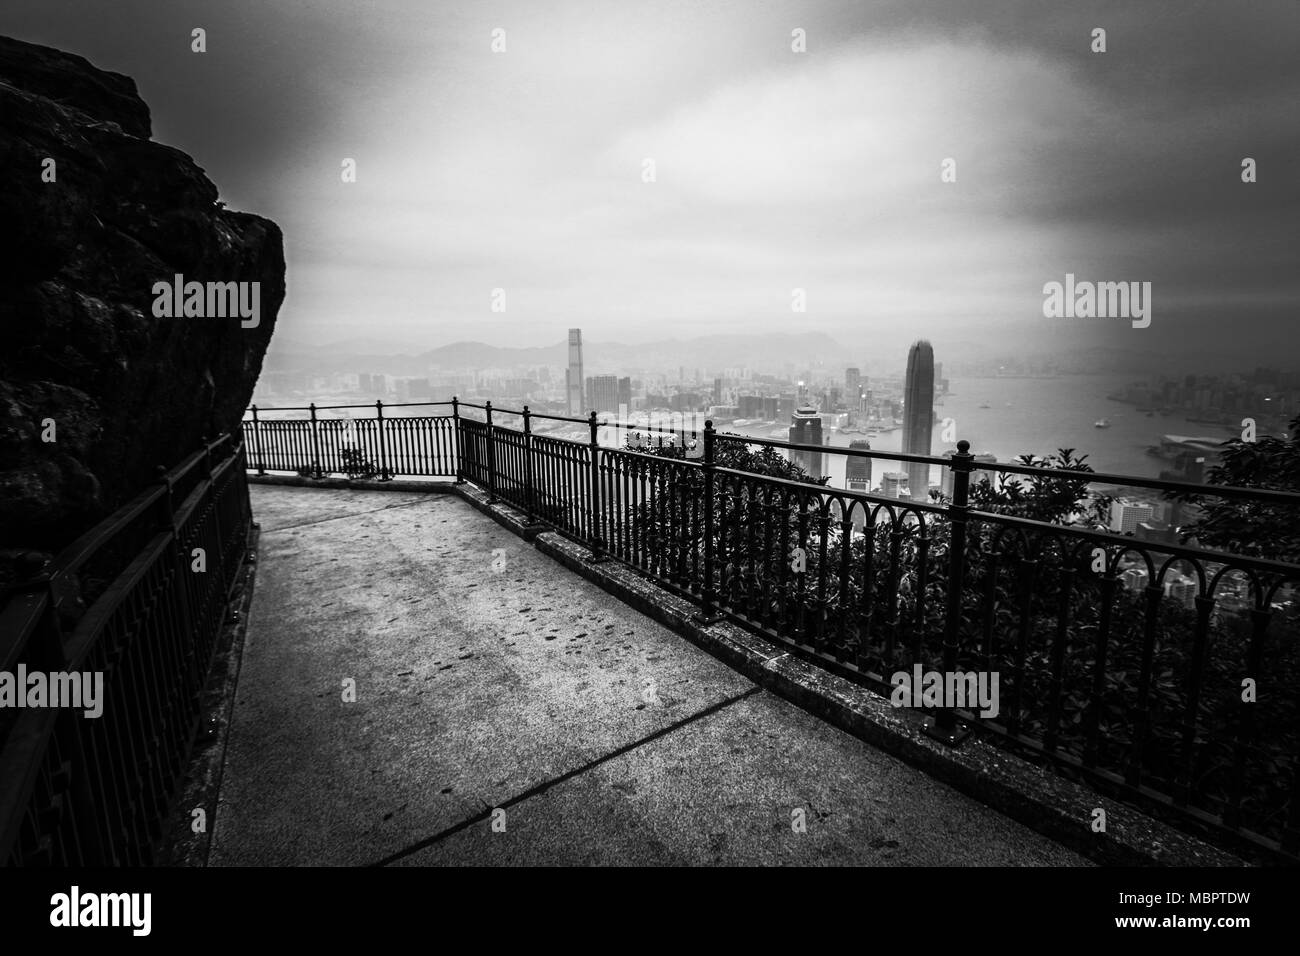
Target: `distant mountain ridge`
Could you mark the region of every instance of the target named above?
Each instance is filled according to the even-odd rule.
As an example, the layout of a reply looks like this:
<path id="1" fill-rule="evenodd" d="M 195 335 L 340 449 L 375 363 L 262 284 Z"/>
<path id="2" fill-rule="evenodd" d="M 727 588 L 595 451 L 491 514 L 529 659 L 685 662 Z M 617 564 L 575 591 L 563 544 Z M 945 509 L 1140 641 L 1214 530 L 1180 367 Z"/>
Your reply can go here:
<path id="1" fill-rule="evenodd" d="M 709 367 L 799 364 L 843 361 L 848 351 L 841 343 L 821 332 L 750 335 L 714 335 L 691 339 L 671 339 L 641 344 L 584 341 L 584 370 L 590 374 L 621 367 Z M 402 375 L 423 375 L 432 367 L 450 370 L 464 368 L 484 369 L 537 365 L 564 366 L 567 362 L 567 343 L 564 339 L 550 346 L 530 347 L 495 346 L 475 341 L 459 341 L 418 353 L 383 353 L 367 350 L 366 339 L 353 339 L 321 345 L 283 342 L 267 360 L 271 370 L 297 370 L 308 368 L 316 372 L 379 371 Z"/>

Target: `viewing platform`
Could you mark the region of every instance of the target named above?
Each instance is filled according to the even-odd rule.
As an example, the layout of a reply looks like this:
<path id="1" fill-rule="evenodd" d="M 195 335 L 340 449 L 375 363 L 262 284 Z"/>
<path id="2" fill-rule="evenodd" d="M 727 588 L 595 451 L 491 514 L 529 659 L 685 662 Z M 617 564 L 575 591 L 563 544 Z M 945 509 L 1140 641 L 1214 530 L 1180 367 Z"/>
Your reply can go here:
<path id="1" fill-rule="evenodd" d="M 728 865 L 769 864 L 933 865 L 1062 865 L 1087 863 L 1082 857 L 771 693 L 568 569 L 454 495 L 252 486 L 253 513 L 261 525 L 258 570 L 214 823 L 209 865 L 516 864 Z M 356 702 L 342 701 L 342 681 L 355 680 Z M 492 829 L 495 808 L 504 810 L 504 830 Z"/>
<path id="2" fill-rule="evenodd" d="M 1239 677 L 1291 666 L 1300 565 L 1005 512 L 976 470 L 1068 486 L 1072 500 L 1099 484 L 1229 501 L 1294 515 L 1298 493 L 1158 480 L 1024 464 L 983 464 L 965 442 L 944 458 L 721 435 L 707 422 L 700 442 L 679 433 L 603 446 L 601 422 L 452 402 L 374 409 L 373 418 L 323 417 L 316 405 L 258 416 L 197 450 L 51 560 L 31 553 L 0 612 L 0 646 L 6 666 L 104 674 L 103 720 L 48 707 L 21 711 L 0 740 L 0 857 L 21 865 L 334 865 L 478 863 L 725 864 L 763 863 L 1233 865 L 1294 860 L 1299 830 L 1289 717 L 1296 705 L 1293 684 L 1267 684 L 1259 716 Z M 949 469 L 953 497 L 909 501 L 790 477 L 780 456 L 806 451 Z M 586 441 L 534 434 L 537 421 L 582 426 Z"/>

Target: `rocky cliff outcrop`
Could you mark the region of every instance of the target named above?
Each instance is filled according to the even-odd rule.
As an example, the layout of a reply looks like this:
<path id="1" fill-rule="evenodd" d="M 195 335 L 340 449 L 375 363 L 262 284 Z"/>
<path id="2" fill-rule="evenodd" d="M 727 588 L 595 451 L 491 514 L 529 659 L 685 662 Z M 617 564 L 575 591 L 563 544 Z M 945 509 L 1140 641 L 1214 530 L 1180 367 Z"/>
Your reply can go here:
<path id="1" fill-rule="evenodd" d="M 285 293 L 283 242 L 279 227 L 264 218 L 223 209 L 215 186 L 187 154 L 152 141 L 149 111 L 129 77 L 97 69 L 81 57 L 0 36 L 0 548 L 55 551 L 145 487 L 158 464 L 171 466 L 196 449 L 202 437 L 235 428 L 249 399 Z M 260 283 L 260 320 L 256 326 L 234 317 L 155 317 L 155 285 L 179 274 L 187 281 Z M 50 420 L 56 441 L 42 441 Z"/>

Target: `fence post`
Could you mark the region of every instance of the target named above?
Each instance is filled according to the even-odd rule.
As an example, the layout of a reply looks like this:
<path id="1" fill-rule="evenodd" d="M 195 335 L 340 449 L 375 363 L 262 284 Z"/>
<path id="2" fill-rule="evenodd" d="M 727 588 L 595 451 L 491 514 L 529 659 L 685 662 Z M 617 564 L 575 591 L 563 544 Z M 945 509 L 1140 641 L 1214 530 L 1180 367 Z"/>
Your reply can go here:
<path id="1" fill-rule="evenodd" d="M 11 589 L 14 596 L 25 593 L 43 596 L 47 601 L 45 613 L 41 617 L 30 644 L 31 656 L 27 663 L 50 670 L 59 670 L 66 664 L 60 606 L 63 602 L 59 595 L 53 573 L 49 569 L 52 559 L 41 552 L 27 551 L 19 559 L 16 566 L 17 580 Z M 34 596 L 30 600 L 40 600 Z"/>
<path id="2" fill-rule="evenodd" d="M 318 430 L 316 408 L 314 402 L 309 403 L 314 459 L 311 473 L 311 477 L 317 479 L 324 477 L 324 473 L 321 468 Z"/>
<path id="3" fill-rule="evenodd" d="M 392 473 L 388 470 L 386 455 L 386 443 L 384 425 L 382 400 L 376 400 L 377 422 L 377 428 L 379 436 L 380 466 L 380 481 L 392 480 Z"/>
<path id="4" fill-rule="evenodd" d="M 253 431 L 258 445 L 256 466 L 258 474 L 262 476 L 266 475 L 264 460 L 263 445 L 263 437 L 260 430 L 260 422 L 258 416 L 258 408 L 254 403 L 251 408 L 253 418 L 252 422 L 254 426 Z"/>
<path id="5" fill-rule="evenodd" d="M 203 445 L 204 479 L 204 494 L 212 504 L 211 511 L 212 526 L 216 544 L 215 553 L 207 556 L 209 562 L 215 564 L 216 572 L 224 582 L 225 566 L 230 557 L 224 551 L 226 541 L 220 518 L 220 510 L 217 506 L 216 490 L 213 478 L 213 468 L 211 450 L 208 437 L 200 438 Z M 170 502 L 168 508 L 175 507 Z"/>
<path id="6" fill-rule="evenodd" d="M 159 520 L 158 528 L 170 537 L 169 550 L 173 556 L 176 579 L 175 585 L 183 623 L 181 633 L 194 634 L 198 625 L 192 604 L 189 576 L 193 574 L 190 554 L 183 551 L 183 541 L 175 520 L 175 504 L 172 480 L 164 466 L 160 464 L 155 467 L 155 483 L 161 487 Z"/>
<path id="7" fill-rule="evenodd" d="M 974 458 L 969 453 L 970 443 L 961 439 L 952 458 L 953 482 L 953 497 L 947 511 L 951 524 L 946 616 L 944 632 L 942 669 L 946 675 L 956 671 L 961 619 L 967 526 L 969 509 L 968 502 L 969 483 Z M 953 711 L 946 707 L 939 710 L 934 718 L 925 722 L 925 733 L 949 745 L 957 745 L 970 731 L 969 726 L 958 722 Z"/>
<path id="8" fill-rule="evenodd" d="M 601 513 L 600 496 L 598 426 L 596 410 L 591 410 L 588 417 L 589 431 L 590 476 L 589 507 L 590 511 L 589 532 L 591 552 L 587 560 L 591 563 L 599 563 L 606 560 L 602 547 L 601 534 Z"/>
<path id="9" fill-rule="evenodd" d="M 452 402 L 453 410 L 453 423 L 456 459 L 454 472 L 455 476 L 455 484 L 462 484 L 465 480 L 462 467 L 463 457 L 463 445 L 461 423 L 459 413 L 459 404 L 457 396 L 453 396 Z"/>
<path id="10" fill-rule="evenodd" d="M 717 622 L 722 619 L 717 609 L 714 587 L 715 567 L 715 544 L 714 540 L 715 526 L 715 433 L 712 420 L 706 420 L 703 433 L 703 458 L 702 462 L 704 526 L 703 535 L 704 560 L 703 564 L 702 605 L 697 621 L 706 626 Z"/>
<path id="11" fill-rule="evenodd" d="M 531 415 L 529 407 L 526 403 L 522 410 L 524 436 L 525 500 L 525 517 L 527 525 L 533 525 L 535 521 L 534 512 L 535 512 L 533 478 L 533 454 L 531 424 Z"/>
<path id="12" fill-rule="evenodd" d="M 486 400 L 485 404 L 486 418 L 486 430 L 488 445 L 488 466 L 489 470 L 488 481 L 489 498 L 487 503 L 492 504 L 497 503 L 496 486 L 497 473 L 496 468 L 496 447 L 491 400 Z"/>

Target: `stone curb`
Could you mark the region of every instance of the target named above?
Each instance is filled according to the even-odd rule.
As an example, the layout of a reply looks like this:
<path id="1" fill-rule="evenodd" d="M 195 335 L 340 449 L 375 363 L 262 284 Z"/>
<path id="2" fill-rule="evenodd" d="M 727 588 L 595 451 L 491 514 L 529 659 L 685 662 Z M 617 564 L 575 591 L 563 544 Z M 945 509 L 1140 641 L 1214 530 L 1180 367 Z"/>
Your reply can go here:
<path id="1" fill-rule="evenodd" d="M 256 583 L 256 564 L 261 531 L 255 522 L 250 530 L 247 548 L 252 559 L 241 569 L 239 583 L 226 611 L 235 611 L 234 619 L 224 623 L 201 693 L 201 715 L 179 791 L 163 827 L 163 837 L 159 847 L 157 865 L 202 867 L 206 866 L 217 815 L 226 750 L 251 606 Z M 192 831 L 192 811 L 195 807 L 206 810 L 206 830 L 197 834 Z"/>
<path id="2" fill-rule="evenodd" d="M 251 473 L 247 475 L 249 484 L 281 486 L 312 487 L 374 491 L 454 493 L 455 485 L 452 480 L 393 480 L 385 481 L 331 477 L 316 479 L 287 474 L 275 474 L 259 475 Z"/>

